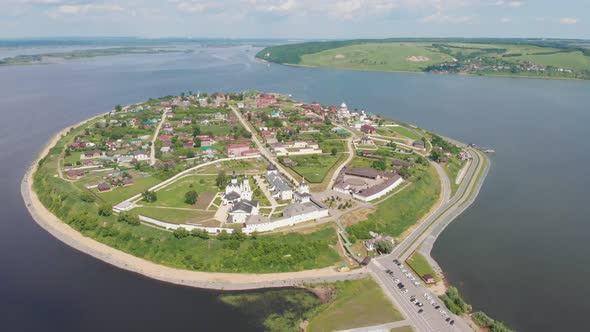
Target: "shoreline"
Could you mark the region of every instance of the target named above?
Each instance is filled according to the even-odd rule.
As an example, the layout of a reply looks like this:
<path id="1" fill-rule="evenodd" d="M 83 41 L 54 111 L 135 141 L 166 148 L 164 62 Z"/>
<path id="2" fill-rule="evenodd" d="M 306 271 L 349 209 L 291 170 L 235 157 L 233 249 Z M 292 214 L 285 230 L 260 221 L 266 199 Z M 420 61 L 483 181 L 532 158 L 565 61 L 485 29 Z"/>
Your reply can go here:
<path id="1" fill-rule="evenodd" d="M 333 267 L 293 272 L 253 274 L 190 271 L 161 265 L 129 254 L 85 236 L 72 228 L 54 215 L 42 204 L 33 188 L 33 176 L 38 167 L 38 163 L 61 138 L 68 131 L 105 114 L 103 113 L 91 118 L 80 122 L 72 126 L 68 126 L 54 135 L 42 149 L 28 168 L 21 182 L 21 195 L 32 218 L 37 224 L 58 240 L 79 251 L 121 269 L 139 274 L 154 279 L 174 284 L 204 289 L 225 290 L 241 290 L 298 286 L 304 283 L 325 282 L 359 279 L 368 276 L 369 272 L 364 268 L 357 269 L 346 272 L 339 272 Z"/>

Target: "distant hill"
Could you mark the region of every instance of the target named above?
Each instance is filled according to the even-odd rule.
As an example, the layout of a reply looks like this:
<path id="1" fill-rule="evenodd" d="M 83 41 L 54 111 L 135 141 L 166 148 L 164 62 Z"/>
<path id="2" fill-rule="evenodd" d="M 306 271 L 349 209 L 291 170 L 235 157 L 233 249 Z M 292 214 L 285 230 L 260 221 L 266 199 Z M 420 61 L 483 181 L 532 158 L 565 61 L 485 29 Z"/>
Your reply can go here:
<path id="1" fill-rule="evenodd" d="M 276 63 L 347 69 L 385 71 L 402 71 L 452 73 L 487 75 L 525 76 L 529 77 L 575 79 L 590 79 L 590 41 L 580 40 L 538 39 L 443 38 L 427 39 L 392 38 L 390 39 L 366 39 L 288 44 L 267 47 L 256 54 L 257 58 Z"/>

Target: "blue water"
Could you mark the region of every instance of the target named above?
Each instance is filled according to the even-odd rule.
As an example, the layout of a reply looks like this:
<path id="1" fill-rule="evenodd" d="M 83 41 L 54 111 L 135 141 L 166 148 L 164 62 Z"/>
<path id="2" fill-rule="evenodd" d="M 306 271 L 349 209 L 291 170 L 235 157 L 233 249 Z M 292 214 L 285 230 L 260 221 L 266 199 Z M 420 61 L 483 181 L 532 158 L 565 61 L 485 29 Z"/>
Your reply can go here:
<path id="1" fill-rule="evenodd" d="M 248 46 L 196 48 L 196 53 L 119 56 L 70 61 L 64 64 L 0 68 L 0 162 L 0 205 L 4 209 L 0 237 L 0 313 L 14 330 L 102 330 L 107 326 L 114 330 L 194 330 L 198 327 L 210 330 L 256 330 L 253 320 L 215 301 L 216 293 L 162 284 L 112 267 L 79 253 L 55 240 L 32 221 L 20 199 L 19 186 L 24 171 L 42 144 L 61 128 L 110 109 L 116 104 L 125 104 L 185 91 L 228 91 L 259 90 L 289 93 L 299 100 L 336 104 L 346 101 L 349 106 L 393 117 L 463 141 L 491 147 L 499 151 L 492 159 L 492 168 L 477 202 L 446 229 L 435 245 L 434 255 L 447 274 L 450 282 L 458 286 L 470 303 L 520 331 L 580 330 L 584 325 L 582 319 L 590 307 L 590 288 L 583 286 L 590 272 L 590 252 L 587 248 L 590 231 L 589 177 L 587 173 L 590 112 L 590 82 L 365 72 L 291 67 L 261 63 L 252 58 L 257 49 Z"/>

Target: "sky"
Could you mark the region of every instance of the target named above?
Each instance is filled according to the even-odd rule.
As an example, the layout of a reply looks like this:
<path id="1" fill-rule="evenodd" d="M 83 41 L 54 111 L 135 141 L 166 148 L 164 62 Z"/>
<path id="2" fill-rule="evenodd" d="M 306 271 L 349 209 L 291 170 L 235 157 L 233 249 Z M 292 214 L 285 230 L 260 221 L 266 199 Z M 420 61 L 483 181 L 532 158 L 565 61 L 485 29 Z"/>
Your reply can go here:
<path id="1" fill-rule="evenodd" d="M 590 39 L 590 0 L 525 0 L 519 1 L 497 0 L 216 0 L 0 0 L 0 38 L 79 36 L 193 37 L 230 38 L 344 39 L 359 38 L 415 37 L 525 37 Z"/>

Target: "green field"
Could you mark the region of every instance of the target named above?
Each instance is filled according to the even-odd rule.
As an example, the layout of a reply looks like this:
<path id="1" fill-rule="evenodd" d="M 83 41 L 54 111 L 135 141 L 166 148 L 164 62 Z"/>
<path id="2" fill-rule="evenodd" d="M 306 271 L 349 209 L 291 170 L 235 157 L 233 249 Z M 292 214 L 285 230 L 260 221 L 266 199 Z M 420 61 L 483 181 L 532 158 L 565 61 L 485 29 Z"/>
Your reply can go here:
<path id="1" fill-rule="evenodd" d="M 370 278 L 366 278 L 362 280 L 341 282 L 336 289 L 336 297 L 326 308 L 310 320 L 308 328 L 308 332 L 327 332 L 382 324 L 402 320 L 403 316 L 397 311 L 376 282 Z"/>
<path id="2" fill-rule="evenodd" d="M 394 328 L 389 331 L 391 332 L 414 332 L 414 329 L 410 326 L 404 326 L 402 327 Z"/>
<path id="3" fill-rule="evenodd" d="M 420 71 L 429 65 L 452 61 L 451 57 L 436 50 L 431 48 L 431 44 L 411 43 L 377 43 L 373 44 L 368 44 L 354 45 L 332 49 L 313 54 L 304 55 L 300 64 L 310 66 L 327 67 L 345 69 L 370 70 L 383 71 Z"/>
<path id="4" fill-rule="evenodd" d="M 331 169 L 343 156 L 342 154 L 334 156 L 330 154 L 321 154 L 323 155 L 313 154 L 314 155 L 309 155 L 289 156 L 290 159 L 298 163 L 298 165 L 292 169 L 311 183 L 321 183 Z"/>
<path id="5" fill-rule="evenodd" d="M 153 218 L 157 220 L 178 224 L 200 224 L 205 221 L 214 217 L 215 211 L 189 210 L 185 210 L 150 207 L 140 207 L 132 210 L 130 212 L 140 215 Z M 220 222 L 214 221 L 211 226 L 218 226 Z"/>
<path id="6" fill-rule="evenodd" d="M 410 258 L 406 260 L 406 263 L 421 277 L 425 275 L 425 274 L 429 274 L 433 276 L 437 282 L 440 281 L 440 277 L 438 275 L 430 265 L 424 256 L 417 252 L 415 252 Z"/>
<path id="7" fill-rule="evenodd" d="M 324 153 L 331 153 L 334 148 L 336 149 L 336 152 L 340 153 L 342 152 L 346 152 L 347 148 L 346 147 L 346 142 L 343 140 L 331 139 L 333 140 L 325 140 L 319 143 L 320 148 L 321 148 Z"/>
<path id="8" fill-rule="evenodd" d="M 212 198 L 218 191 L 215 182 L 217 177 L 209 175 L 187 175 L 189 176 L 184 176 L 163 188 L 157 191 L 157 201 L 149 203 L 141 200 L 139 204 L 146 206 L 158 206 L 169 207 L 206 209 Z M 186 192 L 191 190 L 195 190 L 199 194 L 197 202 L 195 205 L 189 205 L 184 202 Z"/>
<path id="9" fill-rule="evenodd" d="M 375 212 L 371 213 L 366 220 L 347 227 L 347 230 L 352 239 L 366 239 L 370 238 L 369 231 L 391 235 L 397 237 L 414 224 L 429 211 L 439 198 L 440 192 L 440 182 L 435 169 L 431 166 L 427 171 L 421 171 L 418 180 L 407 188 L 395 195 L 387 199 L 378 205 Z"/>
<path id="10" fill-rule="evenodd" d="M 123 201 L 143 192 L 148 189 L 157 184 L 161 182 L 161 180 L 151 176 L 141 178 L 133 180 L 133 184 L 128 186 L 123 187 L 119 187 L 113 188 L 113 190 L 109 192 L 104 192 L 98 193 L 98 189 L 94 189 L 98 194 L 99 197 L 105 201 L 110 204 L 115 205 Z"/>
<path id="11" fill-rule="evenodd" d="M 400 126 L 396 126 L 394 127 L 378 127 L 377 131 L 379 135 L 387 136 L 391 136 L 393 134 L 394 137 L 397 137 L 402 136 L 408 138 L 412 140 L 421 140 L 422 136 L 416 131 L 412 129 Z"/>

